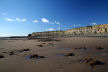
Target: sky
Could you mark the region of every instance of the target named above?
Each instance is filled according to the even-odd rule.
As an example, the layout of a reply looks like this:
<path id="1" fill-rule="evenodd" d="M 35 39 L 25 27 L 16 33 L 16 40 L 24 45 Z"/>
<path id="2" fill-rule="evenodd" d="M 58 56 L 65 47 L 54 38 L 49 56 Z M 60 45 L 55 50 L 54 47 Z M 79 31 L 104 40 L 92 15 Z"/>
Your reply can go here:
<path id="1" fill-rule="evenodd" d="M 73 28 L 82 27 L 90 25 L 107 24 L 108 24 L 108 0 L 0 0 L 0 36 L 15 36 L 28 35 L 29 33 L 36 32 L 59 30 L 59 25 L 61 30 L 65 30 Z"/>

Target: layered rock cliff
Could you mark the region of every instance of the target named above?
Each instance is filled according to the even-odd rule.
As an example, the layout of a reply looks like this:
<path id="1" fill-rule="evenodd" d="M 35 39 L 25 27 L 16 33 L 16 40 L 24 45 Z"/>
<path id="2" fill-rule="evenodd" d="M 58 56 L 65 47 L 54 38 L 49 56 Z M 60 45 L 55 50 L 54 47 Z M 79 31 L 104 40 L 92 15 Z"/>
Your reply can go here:
<path id="1" fill-rule="evenodd" d="M 108 36 L 108 24 L 99 24 L 101 25 L 89 26 L 79 28 L 75 28 L 64 31 L 54 31 L 40 32 L 34 32 L 30 35 L 33 37 L 38 37 L 51 36 L 62 36 L 69 35 L 74 36 L 78 35 L 76 36 L 80 35 L 84 36 L 82 35 L 94 35 L 101 34 L 99 35 L 107 34 Z"/>
<path id="2" fill-rule="evenodd" d="M 108 24 L 100 24 L 102 25 L 89 26 L 78 28 L 70 29 L 65 31 L 65 34 L 80 35 L 84 35 L 91 34 L 103 34 L 108 33 Z"/>
<path id="3" fill-rule="evenodd" d="M 63 35 L 64 33 L 64 31 L 47 31 L 45 32 L 34 32 L 30 35 L 33 37 L 38 36 L 36 37 L 40 36 L 38 37 L 50 36 L 54 36 Z"/>

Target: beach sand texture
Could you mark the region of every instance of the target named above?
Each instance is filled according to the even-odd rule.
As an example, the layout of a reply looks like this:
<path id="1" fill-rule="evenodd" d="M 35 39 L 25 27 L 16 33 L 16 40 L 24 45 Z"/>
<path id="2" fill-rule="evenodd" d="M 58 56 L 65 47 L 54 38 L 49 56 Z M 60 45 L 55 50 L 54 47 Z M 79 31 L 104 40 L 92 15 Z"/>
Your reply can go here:
<path id="1" fill-rule="evenodd" d="M 37 39 L 33 40 L 0 40 L 0 72 L 108 72 L 108 38 L 90 37 L 72 37 L 68 38 L 59 38 L 59 40 L 57 41 L 41 41 Z"/>

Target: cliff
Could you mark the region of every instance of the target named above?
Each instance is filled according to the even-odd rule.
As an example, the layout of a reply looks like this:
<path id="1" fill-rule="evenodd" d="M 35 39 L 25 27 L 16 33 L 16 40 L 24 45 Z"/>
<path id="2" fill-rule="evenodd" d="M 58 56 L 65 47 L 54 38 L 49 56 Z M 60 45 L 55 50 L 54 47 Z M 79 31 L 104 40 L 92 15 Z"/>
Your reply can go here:
<path id="1" fill-rule="evenodd" d="M 30 35 L 33 37 L 36 37 L 34 36 L 39 37 L 50 36 L 54 36 L 63 35 L 64 33 L 64 31 L 48 31 L 44 32 L 34 32 Z"/>
<path id="2" fill-rule="evenodd" d="M 47 36 L 45 37 L 50 36 L 62 36 L 69 35 L 74 36 L 78 35 L 76 36 L 80 35 L 84 36 L 82 35 L 100 35 L 98 34 L 102 35 L 105 34 L 103 35 L 107 34 L 108 36 L 108 24 L 99 24 L 101 25 L 89 26 L 79 28 L 75 28 L 64 31 L 54 31 L 40 32 L 34 32 L 30 35 L 33 37 L 43 37 Z"/>
<path id="3" fill-rule="evenodd" d="M 70 29 L 65 31 L 65 34 L 80 35 L 84 35 L 91 34 L 104 34 L 108 33 L 108 24 L 102 24 L 100 25 L 90 26 L 78 28 Z"/>

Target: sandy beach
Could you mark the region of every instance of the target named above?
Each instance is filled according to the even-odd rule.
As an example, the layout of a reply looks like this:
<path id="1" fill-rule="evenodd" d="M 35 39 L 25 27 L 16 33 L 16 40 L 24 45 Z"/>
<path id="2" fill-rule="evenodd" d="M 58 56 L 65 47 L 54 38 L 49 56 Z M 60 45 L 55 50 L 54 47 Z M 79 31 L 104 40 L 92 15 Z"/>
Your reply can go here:
<path id="1" fill-rule="evenodd" d="M 41 41 L 37 39 L 33 40 L 0 40 L 0 72 L 107 72 L 108 70 L 108 38 L 90 37 L 72 37 L 70 38 L 59 38 L 59 40 L 57 41 Z"/>

